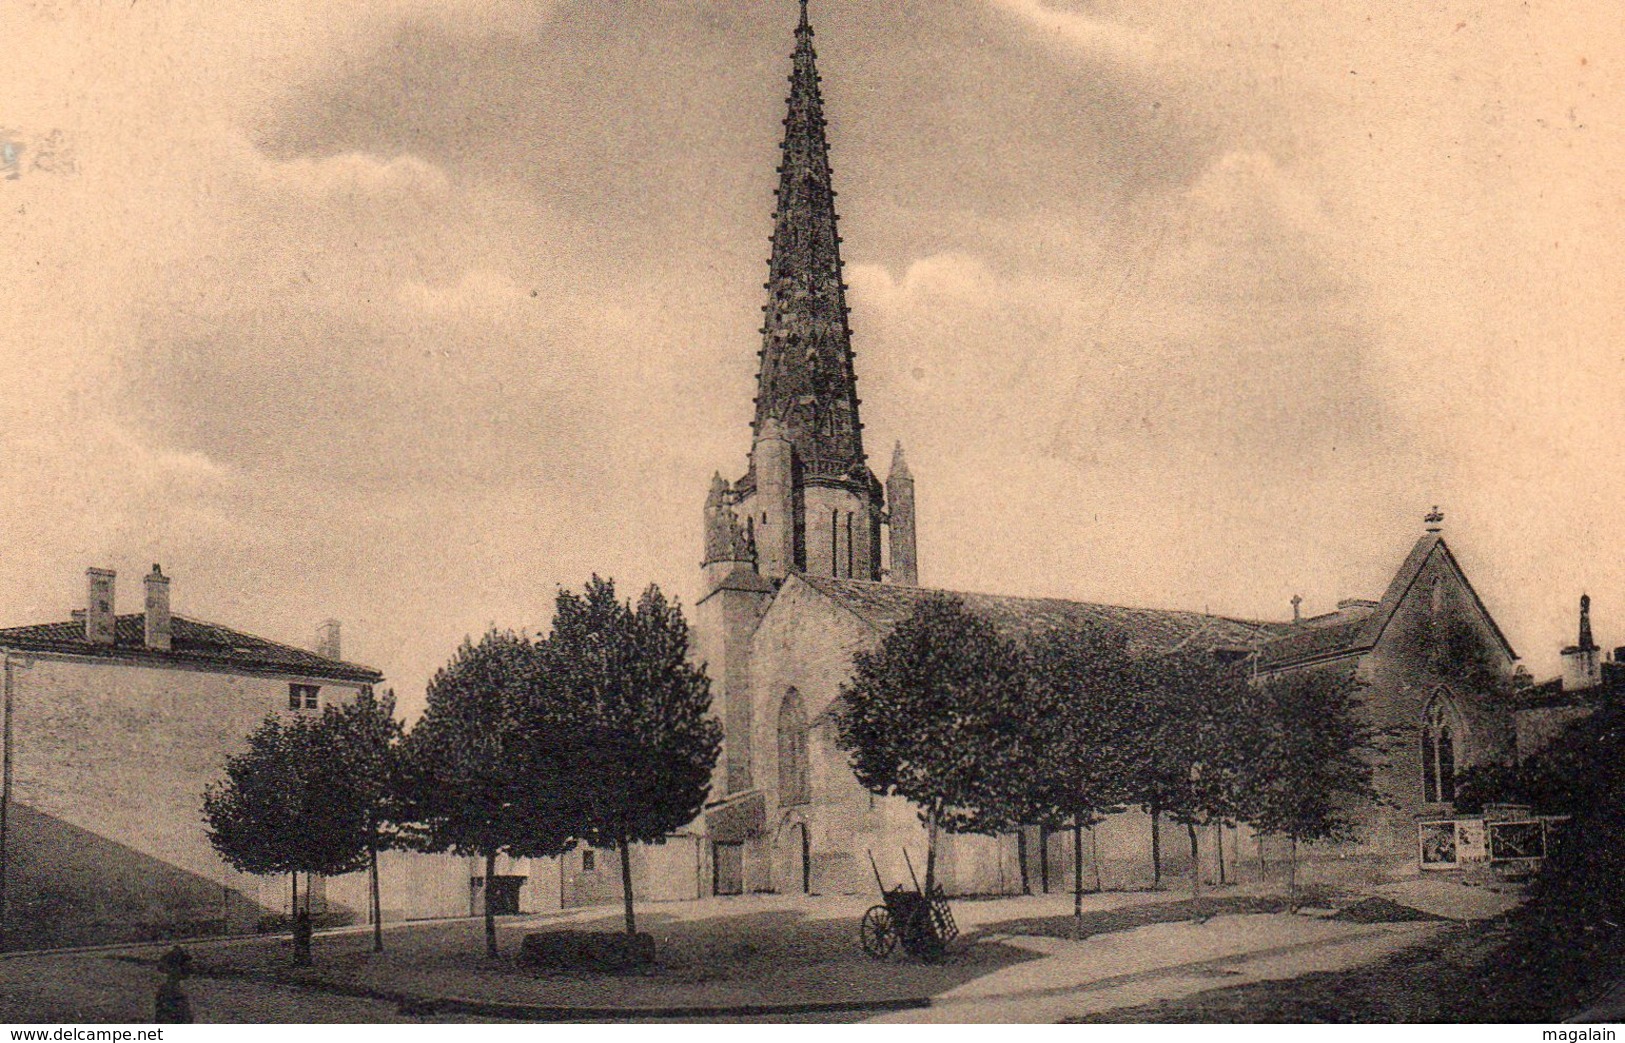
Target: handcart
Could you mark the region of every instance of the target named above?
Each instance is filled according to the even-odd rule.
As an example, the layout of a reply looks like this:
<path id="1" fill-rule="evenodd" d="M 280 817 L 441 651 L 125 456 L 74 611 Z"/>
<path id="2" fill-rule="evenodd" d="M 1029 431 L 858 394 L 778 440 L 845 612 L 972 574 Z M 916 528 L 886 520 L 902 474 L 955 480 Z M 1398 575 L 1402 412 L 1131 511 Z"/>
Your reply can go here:
<path id="1" fill-rule="evenodd" d="M 876 959 L 885 959 L 900 942 L 904 953 L 926 962 L 934 962 L 944 957 L 948 944 L 958 937 L 958 930 L 941 884 L 934 881 L 929 896 L 921 886 L 906 850 L 902 853 L 915 887 L 912 891 L 901 884 L 890 890 L 885 889 L 871 850 L 869 857 L 884 904 L 873 906 L 864 914 L 860 926 L 860 942 L 865 953 Z"/>

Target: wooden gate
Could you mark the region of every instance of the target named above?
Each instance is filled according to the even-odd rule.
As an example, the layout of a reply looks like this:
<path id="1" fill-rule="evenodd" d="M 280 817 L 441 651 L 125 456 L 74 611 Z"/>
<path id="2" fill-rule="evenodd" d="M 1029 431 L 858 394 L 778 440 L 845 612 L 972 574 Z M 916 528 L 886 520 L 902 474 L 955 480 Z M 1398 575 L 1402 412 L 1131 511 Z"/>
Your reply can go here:
<path id="1" fill-rule="evenodd" d="M 742 895 L 744 891 L 743 866 L 743 844 L 718 842 L 713 844 L 714 895 Z"/>

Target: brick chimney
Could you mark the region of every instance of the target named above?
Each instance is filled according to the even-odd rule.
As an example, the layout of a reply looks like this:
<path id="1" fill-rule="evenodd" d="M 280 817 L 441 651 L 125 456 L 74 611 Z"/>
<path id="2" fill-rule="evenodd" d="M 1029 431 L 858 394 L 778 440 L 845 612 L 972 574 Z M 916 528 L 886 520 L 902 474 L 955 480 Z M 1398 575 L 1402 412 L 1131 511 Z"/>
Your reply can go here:
<path id="1" fill-rule="evenodd" d="M 113 647 L 116 638 L 115 621 L 115 585 L 116 571 L 91 567 L 87 572 L 88 588 L 87 605 L 85 617 L 85 636 L 88 643 Z"/>
<path id="2" fill-rule="evenodd" d="M 317 654 L 331 660 L 342 660 L 341 629 L 340 621 L 330 619 L 322 624 L 318 631 L 315 650 Z"/>
<path id="3" fill-rule="evenodd" d="M 1580 691 L 1594 688 L 1601 684 L 1600 650 L 1594 641 L 1590 614 L 1591 600 L 1588 595 L 1582 595 L 1580 602 L 1580 612 L 1578 644 L 1564 648 L 1561 654 L 1562 691 Z"/>
<path id="4" fill-rule="evenodd" d="M 151 571 L 145 578 L 145 602 L 144 643 L 148 649 L 167 651 L 172 649 L 172 623 L 170 606 L 169 579 L 163 575 L 159 565 L 155 563 Z"/>

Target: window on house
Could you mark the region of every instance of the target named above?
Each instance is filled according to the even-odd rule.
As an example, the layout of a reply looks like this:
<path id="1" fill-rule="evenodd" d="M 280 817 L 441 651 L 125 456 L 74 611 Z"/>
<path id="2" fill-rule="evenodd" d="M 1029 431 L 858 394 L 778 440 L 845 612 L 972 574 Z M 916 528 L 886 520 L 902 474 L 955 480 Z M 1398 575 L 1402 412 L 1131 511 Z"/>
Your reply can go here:
<path id="1" fill-rule="evenodd" d="M 317 709 L 319 704 L 319 686 L 304 684 L 289 684 L 289 709 Z"/>
<path id="2" fill-rule="evenodd" d="M 1447 701 L 1442 696 L 1435 696 L 1427 706 L 1422 734 L 1423 785 L 1425 803 L 1452 802 L 1455 797 L 1456 754 L 1457 730 Z"/>
<path id="3" fill-rule="evenodd" d="M 845 536 L 847 552 L 846 572 L 847 578 L 852 578 L 856 575 L 855 570 L 855 557 L 853 535 L 853 514 L 848 511 L 845 522 Z"/>
<path id="4" fill-rule="evenodd" d="M 779 803 L 782 808 L 810 803 L 810 774 L 808 758 L 807 720 L 803 702 L 796 688 L 790 688 L 781 703 L 778 724 L 779 783 Z"/>
<path id="5" fill-rule="evenodd" d="M 582 852 L 582 872 L 596 872 L 596 864 L 595 851 L 591 849 L 584 849 Z"/>

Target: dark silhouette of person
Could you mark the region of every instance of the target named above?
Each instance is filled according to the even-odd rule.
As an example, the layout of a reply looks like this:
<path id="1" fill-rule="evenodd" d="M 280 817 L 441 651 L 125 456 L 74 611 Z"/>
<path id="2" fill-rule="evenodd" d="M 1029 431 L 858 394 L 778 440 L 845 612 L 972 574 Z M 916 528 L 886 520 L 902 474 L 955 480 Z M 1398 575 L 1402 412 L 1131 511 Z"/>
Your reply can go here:
<path id="1" fill-rule="evenodd" d="M 189 1000 L 181 985 L 190 968 L 191 958 L 186 949 L 177 945 L 163 954 L 157 964 L 165 975 L 165 979 L 158 989 L 155 999 L 154 1022 L 161 1024 L 176 1024 L 193 1023 L 194 1019 Z"/>
<path id="2" fill-rule="evenodd" d="M 295 962 L 300 965 L 308 965 L 310 961 L 310 955 L 313 936 L 313 922 L 308 909 L 301 909 L 295 915 L 293 926 L 293 938 L 295 950 Z"/>

